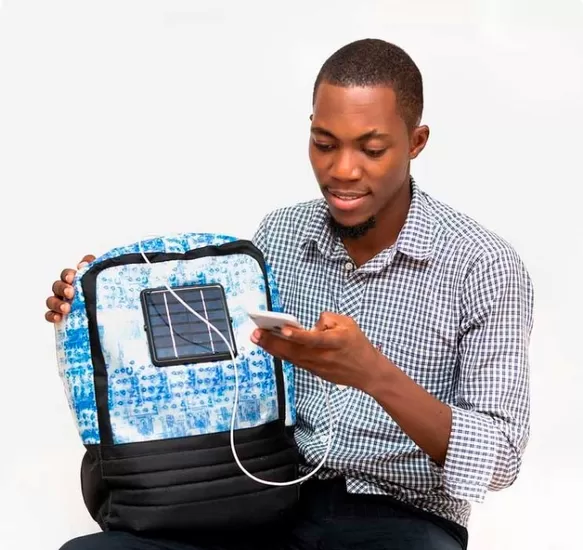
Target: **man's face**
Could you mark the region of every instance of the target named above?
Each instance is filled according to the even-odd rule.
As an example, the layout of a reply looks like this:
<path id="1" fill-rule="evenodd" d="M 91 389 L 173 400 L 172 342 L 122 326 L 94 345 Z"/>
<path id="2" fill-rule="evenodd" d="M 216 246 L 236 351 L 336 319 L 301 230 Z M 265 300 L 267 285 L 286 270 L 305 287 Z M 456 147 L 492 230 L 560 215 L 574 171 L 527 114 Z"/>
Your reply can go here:
<path id="1" fill-rule="evenodd" d="M 419 127 L 410 132 L 398 111 L 395 93 L 390 87 L 340 87 L 321 82 L 316 95 L 312 123 L 309 155 L 316 178 L 336 223 L 345 227 L 365 226 L 373 217 L 380 221 L 384 213 L 390 215 L 391 205 L 397 196 L 407 190 L 410 160 L 418 155 L 425 145 L 428 137 L 428 128 Z"/>

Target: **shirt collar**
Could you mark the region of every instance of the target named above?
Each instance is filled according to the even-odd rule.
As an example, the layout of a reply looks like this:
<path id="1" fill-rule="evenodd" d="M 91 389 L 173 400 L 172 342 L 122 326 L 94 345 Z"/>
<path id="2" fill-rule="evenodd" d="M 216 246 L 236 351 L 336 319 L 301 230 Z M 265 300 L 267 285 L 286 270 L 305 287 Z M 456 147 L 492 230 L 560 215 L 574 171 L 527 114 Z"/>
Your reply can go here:
<path id="1" fill-rule="evenodd" d="M 397 251 L 418 261 L 424 261 L 430 259 L 433 253 L 436 228 L 435 221 L 431 214 L 426 194 L 421 190 L 416 182 L 411 177 L 411 185 L 412 197 L 408 215 L 394 247 Z M 325 199 L 321 199 L 316 202 L 314 210 L 299 242 L 301 248 L 305 248 L 307 244 L 311 243 L 315 244 L 322 255 L 330 259 L 342 259 L 346 257 L 346 252 L 340 240 L 333 234 L 329 224 L 330 213 Z M 388 261 L 393 255 L 388 253 L 388 249 L 380 253 L 377 259 L 381 256 Z"/>

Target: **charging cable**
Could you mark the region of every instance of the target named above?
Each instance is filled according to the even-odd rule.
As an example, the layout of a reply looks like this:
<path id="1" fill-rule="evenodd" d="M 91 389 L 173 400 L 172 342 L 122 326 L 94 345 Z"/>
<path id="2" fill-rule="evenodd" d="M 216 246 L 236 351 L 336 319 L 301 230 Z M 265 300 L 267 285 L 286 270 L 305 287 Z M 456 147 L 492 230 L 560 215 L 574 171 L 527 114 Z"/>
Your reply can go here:
<path id="1" fill-rule="evenodd" d="M 164 286 L 170 294 L 192 314 L 204 323 L 220 337 L 226 345 L 229 351 L 233 364 L 235 376 L 235 389 L 233 409 L 231 417 L 230 428 L 230 444 L 233 455 L 238 466 L 246 476 L 261 484 L 273 486 L 289 486 L 305 482 L 319 471 L 324 465 L 328 457 L 333 442 L 334 432 L 334 416 L 329 393 L 326 389 L 322 379 L 318 377 L 318 380 L 324 393 L 330 421 L 327 446 L 323 457 L 319 464 L 311 471 L 306 475 L 295 480 L 284 482 L 280 482 L 264 480 L 255 476 L 246 469 L 241 462 L 236 451 L 234 437 L 239 395 L 239 380 L 237 362 L 231 345 L 227 338 L 211 323 L 187 304 L 165 281 Z M 142 239 L 139 242 L 139 250 L 145 262 L 151 266 L 153 265 L 149 260 L 142 247 Z M 163 237 L 157 237 L 163 239 Z"/>

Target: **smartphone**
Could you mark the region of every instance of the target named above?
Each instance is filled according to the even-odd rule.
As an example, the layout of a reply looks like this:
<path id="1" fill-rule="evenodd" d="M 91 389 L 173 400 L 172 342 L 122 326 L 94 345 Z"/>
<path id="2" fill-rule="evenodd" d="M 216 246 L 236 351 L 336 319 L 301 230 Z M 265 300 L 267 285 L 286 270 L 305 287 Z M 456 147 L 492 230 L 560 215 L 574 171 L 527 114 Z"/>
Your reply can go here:
<path id="1" fill-rule="evenodd" d="M 247 314 L 259 328 L 278 333 L 280 332 L 284 326 L 291 326 L 297 328 L 303 328 L 302 326 L 296 317 L 290 314 L 268 311 L 251 311 Z"/>

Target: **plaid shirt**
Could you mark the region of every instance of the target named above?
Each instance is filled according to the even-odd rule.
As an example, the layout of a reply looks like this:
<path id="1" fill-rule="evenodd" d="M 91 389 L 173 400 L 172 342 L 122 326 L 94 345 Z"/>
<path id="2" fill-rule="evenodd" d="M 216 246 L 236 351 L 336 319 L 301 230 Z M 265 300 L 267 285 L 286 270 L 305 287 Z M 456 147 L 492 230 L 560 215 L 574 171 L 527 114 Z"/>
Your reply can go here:
<path id="1" fill-rule="evenodd" d="M 387 494 L 467 527 L 472 502 L 482 502 L 488 490 L 499 490 L 511 485 L 517 476 L 529 434 L 529 375 L 528 348 L 532 322 L 533 295 L 530 278 L 516 252 L 509 244 L 468 217 L 428 196 L 412 179 L 412 201 L 408 217 L 396 243 L 357 269 L 342 244 L 329 230 L 327 206 L 323 198 L 274 211 L 265 217 L 253 239 L 273 268 L 284 310 L 297 316 L 303 326 L 312 326 L 324 310 L 352 316 L 372 343 L 409 376 L 452 409 L 452 429 L 445 464 L 441 468 L 409 438 L 379 404 L 368 395 L 353 388 L 342 390 L 327 382 L 337 421 L 335 440 L 321 478 L 343 475 L 350 493 Z M 318 380 L 307 371 L 296 369 L 297 443 L 308 465 L 314 466 L 324 457 L 330 418 Z"/>

